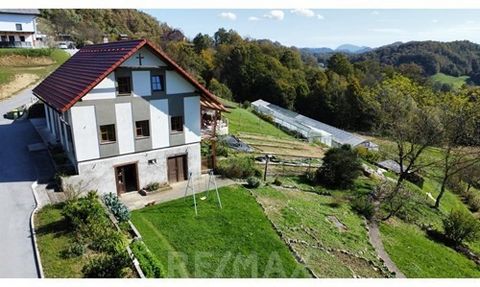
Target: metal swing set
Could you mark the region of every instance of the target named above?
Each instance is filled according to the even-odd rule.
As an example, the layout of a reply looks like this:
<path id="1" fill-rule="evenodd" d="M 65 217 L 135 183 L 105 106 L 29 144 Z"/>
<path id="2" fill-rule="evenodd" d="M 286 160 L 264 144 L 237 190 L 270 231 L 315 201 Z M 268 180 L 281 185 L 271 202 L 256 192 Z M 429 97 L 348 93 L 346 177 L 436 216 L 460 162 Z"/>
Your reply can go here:
<path id="1" fill-rule="evenodd" d="M 198 213 L 196 195 L 195 186 L 192 174 L 192 172 L 189 172 L 187 185 L 185 191 L 184 198 L 184 202 L 189 192 L 192 194 L 194 205 L 195 215 L 198 216 Z M 218 188 L 213 171 L 214 170 L 211 170 L 207 173 L 209 174 L 208 179 L 207 185 L 206 191 L 207 189 L 207 193 L 205 198 L 202 197 L 201 200 L 206 199 L 209 197 L 210 187 L 214 187 L 219 207 L 222 209 L 222 205 L 218 190 Z"/>

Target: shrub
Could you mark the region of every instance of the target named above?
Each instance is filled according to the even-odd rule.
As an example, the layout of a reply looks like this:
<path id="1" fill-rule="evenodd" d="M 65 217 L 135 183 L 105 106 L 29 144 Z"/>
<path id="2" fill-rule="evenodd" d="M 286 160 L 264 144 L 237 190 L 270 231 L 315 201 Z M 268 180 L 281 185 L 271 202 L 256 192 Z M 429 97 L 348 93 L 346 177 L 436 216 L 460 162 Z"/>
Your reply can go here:
<path id="1" fill-rule="evenodd" d="M 145 186 L 145 190 L 150 191 L 150 192 L 155 191 L 160 188 L 160 183 L 158 182 L 152 182 L 150 183 Z"/>
<path id="2" fill-rule="evenodd" d="M 122 251 L 111 255 L 101 255 L 90 260 L 82 269 L 85 277 L 92 278 L 120 278 L 124 277 L 125 273 L 125 268 L 130 265 L 130 259 L 126 251 Z"/>
<path id="3" fill-rule="evenodd" d="M 322 166 L 317 170 L 316 177 L 316 182 L 324 185 L 328 187 L 345 189 L 350 187 L 353 185 L 354 181 L 361 173 L 361 164 L 355 152 L 351 149 L 350 145 L 344 145 L 339 148 L 332 148 L 327 151 L 323 160 Z"/>
<path id="4" fill-rule="evenodd" d="M 101 217 L 104 216 L 105 212 L 101 204 L 98 200 L 98 197 L 95 191 L 89 191 L 86 197 L 71 200 L 67 201 L 65 205 L 62 210 L 62 214 L 65 218 L 69 226 L 76 230 L 80 228 L 80 226 L 84 225 L 96 220 Z"/>
<path id="5" fill-rule="evenodd" d="M 78 242 L 73 242 L 67 249 L 62 252 L 62 254 L 61 254 L 63 258 L 74 258 L 82 255 L 85 253 L 86 249 L 84 245 Z"/>
<path id="6" fill-rule="evenodd" d="M 278 186 L 282 186 L 282 182 L 277 176 L 273 182 L 274 185 Z"/>
<path id="7" fill-rule="evenodd" d="M 251 176 L 247 178 L 247 187 L 250 188 L 258 188 L 260 185 L 260 180 L 257 178 L 253 176 Z"/>
<path id="8" fill-rule="evenodd" d="M 124 238 L 122 233 L 114 229 L 108 225 L 109 221 L 100 221 L 97 223 L 93 223 L 89 225 L 89 236 L 91 240 L 90 248 L 97 251 L 101 252 L 105 252 L 110 254 L 114 254 L 119 251 L 124 250 L 125 244 Z"/>
<path id="9" fill-rule="evenodd" d="M 244 179 L 256 175 L 258 171 L 255 167 L 255 164 L 253 158 L 247 157 L 232 157 L 219 162 L 217 170 L 219 174 L 223 176 L 223 177 Z"/>
<path id="10" fill-rule="evenodd" d="M 119 200 L 118 196 L 113 193 L 108 193 L 103 196 L 103 200 L 105 204 L 110 210 L 118 221 L 120 222 L 124 222 L 129 220 L 130 218 L 130 213 L 127 207 Z"/>
<path id="11" fill-rule="evenodd" d="M 446 238 L 451 241 L 455 245 L 459 245 L 465 241 L 473 241 L 477 239 L 479 235 L 480 231 L 480 224 L 476 218 L 468 212 L 459 210 L 453 210 L 443 221 L 444 230 Z"/>
<path id="12" fill-rule="evenodd" d="M 372 202 L 368 197 L 369 196 L 358 196 L 353 199 L 351 203 L 352 208 L 358 213 L 362 215 L 366 218 L 369 219 L 373 218 L 374 212 L 374 206 Z"/>
<path id="13" fill-rule="evenodd" d="M 250 102 L 246 100 L 246 102 L 245 100 L 242 104 L 242 108 L 247 109 L 251 106 L 251 103 Z"/>
<path id="14" fill-rule="evenodd" d="M 375 163 L 379 161 L 381 157 L 380 153 L 378 152 L 368 150 L 366 147 L 358 146 L 360 147 L 355 148 L 355 150 L 358 156 L 366 161 L 371 163 Z"/>
<path id="15" fill-rule="evenodd" d="M 473 212 L 476 212 L 480 210 L 480 194 L 475 194 L 469 198 L 468 203 L 468 204 L 470 208 Z"/>
<path id="16" fill-rule="evenodd" d="M 138 260 L 141 268 L 144 274 L 148 278 L 158 278 L 162 277 L 162 271 L 160 262 L 157 259 L 147 248 L 144 243 L 140 240 L 135 240 L 131 245 L 131 249 L 135 256 Z"/>

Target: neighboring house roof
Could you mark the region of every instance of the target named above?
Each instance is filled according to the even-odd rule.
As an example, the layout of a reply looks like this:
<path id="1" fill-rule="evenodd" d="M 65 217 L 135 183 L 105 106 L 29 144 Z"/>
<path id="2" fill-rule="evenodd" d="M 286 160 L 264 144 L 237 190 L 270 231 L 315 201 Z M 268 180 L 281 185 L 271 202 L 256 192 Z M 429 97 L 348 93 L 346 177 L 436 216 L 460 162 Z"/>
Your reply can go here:
<path id="1" fill-rule="evenodd" d="M 394 172 L 398 174 L 401 172 L 400 165 L 400 164 L 393 160 L 384 160 L 386 161 L 378 162 L 377 165 L 387 170 L 393 171 Z"/>
<path id="2" fill-rule="evenodd" d="M 289 120 L 293 126 L 297 123 L 315 130 L 323 131 L 331 135 L 333 139 L 341 144 L 348 144 L 353 147 L 365 142 L 368 140 L 353 134 L 337 128 L 318 121 L 286 109 L 280 107 L 260 99 L 252 103 L 252 105 L 257 106 L 261 106 L 270 110 L 273 112 L 272 116 L 274 116 Z"/>
<path id="3" fill-rule="evenodd" d="M 162 51 L 155 47 L 152 43 L 145 39 L 114 42 L 85 46 L 76 53 L 37 86 L 33 90 L 34 95 L 36 96 L 59 112 L 65 112 L 70 108 L 113 71 L 142 47 L 147 47 L 164 62 L 182 76 L 196 88 L 201 92 L 201 105 L 207 108 L 225 111 L 224 106 L 218 101 L 216 97 L 172 60 Z"/>
<path id="4" fill-rule="evenodd" d="M 39 9 L 0 9 L 0 14 L 14 14 L 31 15 L 40 15 L 40 13 Z"/>

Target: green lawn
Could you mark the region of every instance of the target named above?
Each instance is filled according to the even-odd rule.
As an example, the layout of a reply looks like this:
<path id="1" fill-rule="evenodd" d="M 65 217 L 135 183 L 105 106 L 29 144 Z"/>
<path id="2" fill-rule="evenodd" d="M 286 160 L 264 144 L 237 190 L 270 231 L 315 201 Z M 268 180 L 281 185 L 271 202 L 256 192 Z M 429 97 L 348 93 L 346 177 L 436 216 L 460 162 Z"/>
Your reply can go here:
<path id="1" fill-rule="evenodd" d="M 288 248 L 282 240 L 276 233 L 257 202 L 245 188 L 236 185 L 219 189 L 222 202 L 224 209 L 219 209 L 212 192 L 207 200 L 198 200 L 198 217 L 195 217 L 192 197 L 177 200 L 146 208 L 132 212 L 132 221 L 140 232 L 147 246 L 162 264 L 162 274 L 167 274 L 167 277 L 286 277 L 307 277 L 308 273 L 302 265 L 298 264 Z M 198 199 L 206 194 L 198 194 Z"/>
<path id="2" fill-rule="evenodd" d="M 85 257 L 69 258 L 64 258 L 61 254 L 71 243 L 73 239 L 71 233 L 67 232 L 67 226 L 65 225 L 64 218 L 61 213 L 61 205 L 48 205 L 41 209 L 35 216 L 36 236 L 44 273 L 46 278 L 79 278 L 83 277 L 81 270 L 84 264 L 88 261 Z"/>
<path id="3" fill-rule="evenodd" d="M 294 244 L 296 251 L 304 257 L 308 266 L 320 277 L 333 277 L 350 278 L 355 275 L 362 277 L 382 277 L 386 275 L 375 270 L 369 261 L 373 261 L 376 268 L 381 266 L 375 251 L 369 243 L 367 231 L 362 218 L 352 211 L 347 201 L 339 200 L 340 194 L 333 196 L 324 196 L 309 192 L 303 192 L 296 189 L 284 189 L 280 190 L 270 187 L 263 187 L 253 190 L 259 201 L 264 206 L 268 216 L 288 237 L 309 244 Z M 342 230 L 332 221 L 333 217 L 346 227 Z M 339 250 L 345 250 L 365 259 L 360 259 L 351 255 L 344 254 Z M 334 250 L 327 252 L 313 246 L 320 246 Z M 364 183 L 360 179 L 357 186 L 364 189 Z"/>
<path id="4" fill-rule="evenodd" d="M 230 113 L 224 113 L 224 115 L 229 121 L 229 133 L 232 134 L 246 133 L 253 134 L 269 135 L 277 138 L 288 139 L 295 139 L 285 132 L 281 130 L 272 124 L 260 118 L 254 114 L 250 111 L 239 107 L 230 109 Z"/>
<path id="5" fill-rule="evenodd" d="M 443 83 L 451 85 L 454 89 L 458 89 L 462 87 L 466 82 L 469 78 L 469 76 L 462 76 L 456 77 L 448 75 L 442 73 L 438 73 L 432 76 L 431 75 L 431 80 L 435 82 Z"/>
<path id="6" fill-rule="evenodd" d="M 383 243 L 388 253 L 392 259 L 407 277 L 412 278 L 439 278 L 480 277 L 480 269 L 474 262 L 441 243 L 436 242 L 428 238 L 423 231 L 414 225 L 410 225 L 403 223 L 399 219 L 388 224 L 383 223 L 380 227 Z"/>

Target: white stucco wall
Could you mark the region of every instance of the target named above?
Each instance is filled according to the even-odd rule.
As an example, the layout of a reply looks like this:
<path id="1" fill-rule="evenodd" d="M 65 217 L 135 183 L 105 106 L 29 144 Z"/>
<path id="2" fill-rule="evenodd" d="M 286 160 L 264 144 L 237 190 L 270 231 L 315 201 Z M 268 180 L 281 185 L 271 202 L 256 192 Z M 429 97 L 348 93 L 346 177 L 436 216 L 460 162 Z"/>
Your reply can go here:
<path id="1" fill-rule="evenodd" d="M 83 100 L 91 100 L 108 99 L 112 99 L 116 97 L 115 80 L 115 75 L 113 71 L 88 93 L 83 97 Z"/>
<path id="2" fill-rule="evenodd" d="M 100 193 L 117 193 L 114 165 L 115 166 L 137 162 L 139 182 L 140 188 L 145 187 L 148 183 L 155 182 L 163 183 L 168 181 L 167 168 L 167 158 L 173 156 L 187 154 L 188 169 L 194 177 L 201 176 L 201 162 L 200 143 L 162 149 L 139 153 L 120 156 L 99 160 L 95 160 L 79 163 L 79 175 L 75 176 L 71 176 L 64 179 L 64 184 L 70 184 L 76 186 L 80 186 L 85 190 L 96 190 Z M 148 160 L 156 159 L 157 164 L 148 164 Z"/>
<path id="3" fill-rule="evenodd" d="M 151 134 L 152 148 L 160 148 L 169 146 L 169 126 L 168 103 L 168 99 L 162 99 L 160 100 L 154 100 L 150 101 L 150 116 Z"/>
<path id="4" fill-rule="evenodd" d="M 201 140 L 201 124 L 200 119 L 201 121 L 200 110 L 200 97 L 188 97 L 184 98 L 184 114 L 185 136 L 185 143 L 189 143 L 198 142 Z"/>
<path id="5" fill-rule="evenodd" d="M 34 21 L 35 16 L 33 15 L 24 15 L 4 14 L 0 14 L 0 31 L 17 31 L 16 28 L 16 24 L 22 24 L 22 31 L 25 32 L 35 32 Z"/>
<path id="6" fill-rule="evenodd" d="M 123 63 L 119 66 L 124 67 L 156 67 L 165 66 L 167 65 L 151 52 L 150 53 L 149 49 L 144 47 L 145 48 L 142 48 L 133 55 Z M 143 57 L 141 66 L 139 65 L 139 61 L 138 57 L 139 53 Z"/>
<path id="7" fill-rule="evenodd" d="M 135 151 L 134 136 L 134 131 L 132 115 L 132 109 L 130 103 L 116 103 L 115 106 L 117 137 L 118 145 L 120 154 L 130 153 Z"/>
<path id="8" fill-rule="evenodd" d="M 132 71 L 132 76 L 133 88 L 132 92 L 133 96 L 151 96 L 151 82 L 150 71 Z"/>
<path id="9" fill-rule="evenodd" d="M 166 79 L 166 94 L 190 93 L 195 91 L 195 89 L 191 84 L 175 71 L 166 71 L 165 77 Z"/>
<path id="10" fill-rule="evenodd" d="M 72 125 L 73 135 L 76 151 L 76 157 L 78 161 L 88 160 L 93 159 L 99 158 L 98 134 L 96 124 L 95 110 L 94 106 L 83 106 L 75 107 L 75 106 L 71 108 L 71 119 Z"/>

